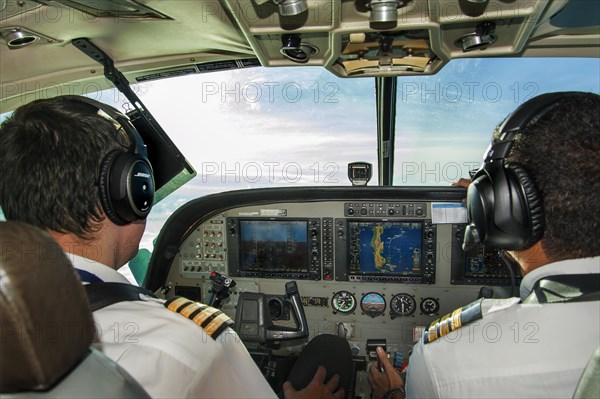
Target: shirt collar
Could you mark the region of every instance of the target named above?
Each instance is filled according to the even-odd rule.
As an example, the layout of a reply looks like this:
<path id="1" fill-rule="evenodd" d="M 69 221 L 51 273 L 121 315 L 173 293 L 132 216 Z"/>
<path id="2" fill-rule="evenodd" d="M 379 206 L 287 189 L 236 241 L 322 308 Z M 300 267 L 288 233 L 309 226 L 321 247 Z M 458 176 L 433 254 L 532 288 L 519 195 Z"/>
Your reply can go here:
<path id="1" fill-rule="evenodd" d="M 114 282 L 130 284 L 126 277 L 125 277 L 115 270 L 105 265 L 90 259 L 69 253 L 66 253 L 67 256 L 75 268 L 78 269 L 84 270 L 95 275 L 104 282 Z"/>
<path id="2" fill-rule="evenodd" d="M 574 274 L 600 274 L 600 257 L 594 257 L 592 258 L 584 258 L 567 260 L 551 263 L 533 270 L 524 277 L 520 285 L 520 294 L 521 300 L 524 300 L 531 292 L 535 283 L 539 280 L 548 276 Z"/>

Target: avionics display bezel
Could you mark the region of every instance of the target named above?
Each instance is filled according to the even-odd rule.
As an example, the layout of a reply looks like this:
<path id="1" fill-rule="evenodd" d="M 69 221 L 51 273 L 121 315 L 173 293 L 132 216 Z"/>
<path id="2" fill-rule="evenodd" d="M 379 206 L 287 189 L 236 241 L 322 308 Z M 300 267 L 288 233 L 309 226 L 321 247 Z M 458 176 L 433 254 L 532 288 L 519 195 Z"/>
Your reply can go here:
<path id="1" fill-rule="evenodd" d="M 227 222 L 228 229 L 227 238 L 229 257 L 229 271 L 231 276 L 248 277 L 315 279 L 315 268 L 320 266 L 320 261 L 318 237 L 318 230 L 319 224 L 318 219 L 300 218 L 259 218 L 243 217 L 241 218 L 229 218 Z M 274 226 L 285 228 L 285 224 L 299 226 L 302 230 L 304 239 L 297 241 L 296 245 L 300 246 L 298 253 L 301 257 L 300 263 L 292 265 L 286 265 L 282 268 L 275 267 L 251 268 L 246 266 L 247 260 L 246 256 L 249 252 L 244 249 L 244 235 L 252 225 L 265 227 Z M 263 241 L 262 247 L 267 248 L 267 241 Z M 285 240 L 279 242 L 285 245 Z"/>
<path id="2" fill-rule="evenodd" d="M 498 286 L 511 286 L 511 278 L 506 265 L 502 262 L 495 249 L 478 244 L 466 254 L 462 247 L 463 240 L 466 224 L 452 224 L 452 231 L 451 268 L 451 284 L 456 285 L 475 285 Z M 468 271 L 468 261 L 480 263 L 479 267 L 485 270 L 481 273 Z M 522 278 L 519 270 L 513 269 L 515 286 L 519 285 Z M 490 268 L 495 272 L 490 272 Z"/>
<path id="3" fill-rule="evenodd" d="M 424 284 L 435 284 L 435 253 L 436 229 L 430 220 L 400 220 L 378 219 L 336 219 L 335 223 L 338 230 L 336 237 L 336 250 L 335 272 L 336 280 L 345 281 L 382 281 Z M 419 270 L 415 270 L 409 273 L 403 272 L 382 272 L 362 271 L 360 264 L 358 270 L 352 266 L 352 252 L 357 250 L 351 246 L 356 245 L 352 236 L 353 227 L 358 225 L 371 226 L 383 225 L 407 227 L 411 225 L 420 232 L 419 240 L 415 243 L 420 251 Z"/>

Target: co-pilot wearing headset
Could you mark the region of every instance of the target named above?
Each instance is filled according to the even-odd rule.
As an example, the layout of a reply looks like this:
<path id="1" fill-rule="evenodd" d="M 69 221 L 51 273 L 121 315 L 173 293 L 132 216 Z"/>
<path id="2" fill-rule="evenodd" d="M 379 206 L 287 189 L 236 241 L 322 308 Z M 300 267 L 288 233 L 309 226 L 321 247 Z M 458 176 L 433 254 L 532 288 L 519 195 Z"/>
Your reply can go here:
<path id="1" fill-rule="evenodd" d="M 484 156 L 484 161 L 467 191 L 468 224 L 463 242 L 466 248 L 478 242 L 504 251 L 518 263 L 523 277 L 518 298 L 478 300 L 431 323 L 410 357 L 406 386 L 382 351 L 377 352 L 385 373 L 380 373 L 374 364 L 368 372 L 374 399 L 425 398 L 556 398 L 572 398 L 585 367 L 600 342 L 600 241 L 598 234 L 600 223 L 600 96 L 589 93 L 568 92 L 543 94 L 521 105 L 503 122 Z"/>

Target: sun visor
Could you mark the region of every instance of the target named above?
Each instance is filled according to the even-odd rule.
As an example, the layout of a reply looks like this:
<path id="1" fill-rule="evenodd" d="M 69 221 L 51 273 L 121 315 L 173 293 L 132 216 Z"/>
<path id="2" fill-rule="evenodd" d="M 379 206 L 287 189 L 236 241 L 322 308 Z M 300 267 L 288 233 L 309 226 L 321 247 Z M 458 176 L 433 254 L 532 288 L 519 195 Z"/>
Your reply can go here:
<path id="1" fill-rule="evenodd" d="M 167 135 L 152 127 L 140 114 L 136 109 L 126 113 L 141 136 L 147 147 L 148 157 L 153 169 L 156 192 L 155 190 L 154 204 L 159 202 L 173 192 L 195 177 L 197 173 L 190 163 L 187 161 L 181 152 Z"/>

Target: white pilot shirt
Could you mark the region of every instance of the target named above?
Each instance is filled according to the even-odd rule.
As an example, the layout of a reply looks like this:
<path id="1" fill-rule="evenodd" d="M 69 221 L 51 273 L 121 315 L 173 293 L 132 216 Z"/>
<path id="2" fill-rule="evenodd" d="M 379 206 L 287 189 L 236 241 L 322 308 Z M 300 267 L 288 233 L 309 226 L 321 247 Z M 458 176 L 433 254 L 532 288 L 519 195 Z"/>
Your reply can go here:
<path id="1" fill-rule="evenodd" d="M 152 398 L 277 398 L 236 333 L 228 327 L 216 340 L 205 334 L 203 329 L 192 321 L 165 308 L 162 300 L 149 298 L 145 301 L 120 302 L 96 311 L 93 315 L 100 341 L 96 346 L 106 355 L 115 361 L 137 380 Z M 90 272 L 105 282 L 128 283 L 127 279 L 116 271 L 106 266 L 79 256 L 67 254 L 75 267 Z"/>
<path id="2" fill-rule="evenodd" d="M 472 322 L 428 344 L 417 343 L 410 358 L 406 384 L 406 398 L 572 398 L 579 380 L 588 361 L 600 343 L 600 301 L 534 304 L 521 304 L 518 298 L 505 299 L 485 299 L 482 306 L 483 318 Z M 554 275 L 600 273 L 600 257 L 555 262 L 537 269 L 527 274 L 522 281 L 520 288 L 521 300 L 528 296 L 537 280 Z"/>

